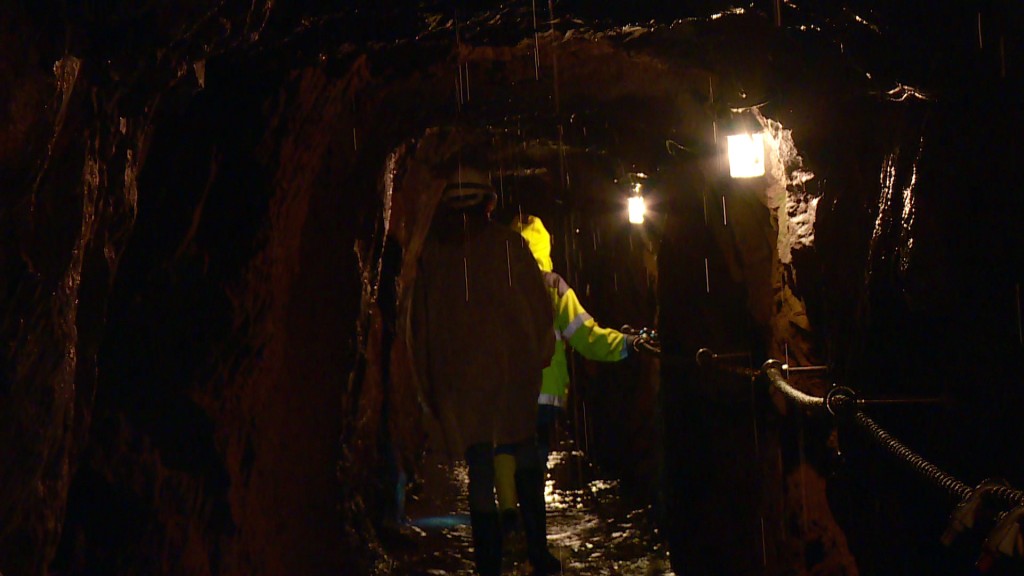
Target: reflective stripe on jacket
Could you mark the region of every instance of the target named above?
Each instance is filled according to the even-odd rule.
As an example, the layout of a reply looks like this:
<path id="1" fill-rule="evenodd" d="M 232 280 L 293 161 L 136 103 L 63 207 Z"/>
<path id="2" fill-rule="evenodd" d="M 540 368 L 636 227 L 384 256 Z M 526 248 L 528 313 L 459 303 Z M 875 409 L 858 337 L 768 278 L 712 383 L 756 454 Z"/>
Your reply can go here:
<path id="1" fill-rule="evenodd" d="M 577 297 L 575 292 L 558 273 L 546 271 L 544 275 L 545 284 L 551 294 L 555 315 L 554 325 L 555 337 L 555 351 L 549 366 L 544 369 L 541 392 L 538 403 L 565 407 L 569 381 L 568 365 L 565 349 L 566 341 L 575 350 L 589 360 L 609 362 L 621 360 L 627 357 L 629 349 L 625 336 L 617 330 L 601 327 L 584 308 Z"/>
<path id="2" fill-rule="evenodd" d="M 555 351 L 550 364 L 543 372 L 543 384 L 537 403 L 565 407 L 568 389 L 569 377 L 565 347 L 565 342 L 587 359 L 599 361 L 617 361 L 627 357 L 629 350 L 627 339 L 620 331 L 601 327 L 582 306 L 574 291 L 561 276 L 553 272 L 553 264 L 550 256 L 551 248 L 551 237 L 539 218 L 531 215 L 523 221 L 514 222 L 513 227 L 522 236 L 540 268 L 544 273 L 544 281 L 551 295 L 555 316 Z"/>

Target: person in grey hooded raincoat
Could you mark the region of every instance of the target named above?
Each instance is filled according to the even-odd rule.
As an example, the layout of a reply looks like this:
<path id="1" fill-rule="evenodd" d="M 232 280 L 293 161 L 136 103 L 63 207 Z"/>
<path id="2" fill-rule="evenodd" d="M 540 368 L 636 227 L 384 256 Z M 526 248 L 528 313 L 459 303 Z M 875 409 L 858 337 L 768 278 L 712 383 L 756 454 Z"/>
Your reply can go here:
<path id="1" fill-rule="evenodd" d="M 543 369 L 549 362 L 554 351 L 553 314 L 550 299 L 533 257 L 517 233 L 489 219 L 496 197 L 488 175 L 481 170 L 462 165 L 449 177 L 427 241 L 420 258 L 413 302 L 414 344 L 426 400 L 440 423 L 452 457 L 466 459 L 469 471 L 469 503 L 477 572 L 485 576 L 496 576 L 501 572 L 502 538 L 494 491 L 493 454 L 497 446 L 516 456 L 516 484 L 522 506 L 536 513 L 523 515 L 528 551 L 535 575 L 560 572 L 560 564 L 547 549 L 543 491 L 544 470 L 537 451 L 535 423 Z"/>

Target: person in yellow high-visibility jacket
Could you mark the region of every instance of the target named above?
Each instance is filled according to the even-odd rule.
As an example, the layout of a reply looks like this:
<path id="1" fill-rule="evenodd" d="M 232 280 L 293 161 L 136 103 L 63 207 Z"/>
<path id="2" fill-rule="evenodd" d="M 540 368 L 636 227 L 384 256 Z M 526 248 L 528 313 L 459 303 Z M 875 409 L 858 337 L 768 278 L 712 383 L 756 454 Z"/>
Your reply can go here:
<path id="1" fill-rule="evenodd" d="M 542 463 L 546 467 L 551 444 L 554 425 L 560 413 L 565 409 L 570 379 L 566 354 L 566 343 L 588 360 L 611 362 L 625 359 L 634 348 L 635 336 L 600 326 L 581 304 L 573 288 L 558 274 L 554 272 L 551 257 L 552 238 L 539 218 L 532 215 L 524 215 L 513 220 L 512 227 L 522 235 L 540 268 L 554 308 L 555 351 L 548 367 L 543 370 L 541 391 L 538 400 L 538 442 Z M 517 528 L 517 498 L 514 481 L 515 461 L 511 455 L 498 452 L 495 461 L 495 484 L 503 526 L 506 532 Z M 530 521 L 524 515 L 523 522 Z"/>

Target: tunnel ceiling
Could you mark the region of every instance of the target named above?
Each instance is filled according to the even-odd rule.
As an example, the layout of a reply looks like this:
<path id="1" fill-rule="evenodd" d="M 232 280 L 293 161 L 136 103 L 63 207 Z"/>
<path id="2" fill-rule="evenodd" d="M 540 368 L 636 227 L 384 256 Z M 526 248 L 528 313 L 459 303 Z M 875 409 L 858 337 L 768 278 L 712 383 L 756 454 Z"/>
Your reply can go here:
<path id="1" fill-rule="evenodd" d="M 964 5 L 866 0 L 861 2 L 770 1 L 745 3 L 706 1 L 683 3 L 652 1 L 596 4 L 582 1 L 495 3 L 475 1 L 451 2 L 351 2 L 339 7 L 329 2 L 192 2 L 164 2 L 78 4 L 55 10 L 47 3 L 22 3 L 17 8 L 36 29 L 47 32 L 38 48 L 44 61 L 56 61 L 66 53 L 103 61 L 112 79 L 122 83 L 161 80 L 155 69 L 163 67 L 183 73 L 182 65 L 222 55 L 245 54 L 247 58 L 265 54 L 311 61 L 326 57 L 344 63 L 344 56 L 358 50 L 392 47 L 415 42 L 420 58 L 429 58 L 433 45 L 446 47 L 456 33 L 472 45 L 512 45 L 533 39 L 534 24 L 541 35 L 551 30 L 581 34 L 637 35 L 638 30 L 700 24 L 729 13 L 757 14 L 770 22 L 776 18 L 787 31 L 810 45 L 827 45 L 882 86 L 898 82 L 930 91 L 949 92 L 964 88 L 963 81 L 998 72 L 1002 62 L 1015 62 L 1021 55 L 1019 40 L 1012 32 L 1022 27 L 1021 9 L 1010 2 L 988 2 L 983 11 Z M 672 49 L 709 59 L 717 52 L 729 53 L 730 46 L 680 46 L 677 40 Z M 416 64 L 415 58 L 389 63 L 397 71 Z M 978 52 L 989 52 L 992 58 L 979 59 Z"/>
<path id="2" fill-rule="evenodd" d="M 515 47 L 529 53 L 529 44 L 557 33 L 562 45 L 601 40 L 623 48 L 627 58 L 644 58 L 722 76 L 717 105 L 727 109 L 773 102 L 791 110 L 802 103 L 794 83 L 820 73 L 819 94 L 840 82 L 847 98 L 881 94 L 904 85 L 933 97 L 965 98 L 1022 54 L 1019 37 L 1007 32 L 1020 28 L 1022 15 L 1010 2 L 990 2 L 983 14 L 966 6 L 938 6 L 924 2 L 871 2 L 821 3 L 781 1 L 748 3 L 716 2 L 674 3 L 649 1 L 595 5 L 587 2 L 514 3 L 460 2 L 354 2 L 340 6 L 317 2 L 215 3 L 211 2 L 112 4 L 110 10 L 89 3 L 52 11 L 45 2 L 19 5 L 26 23 L 44 32 L 29 53 L 43 68 L 69 54 L 89 63 L 85 72 L 104 83 L 119 86 L 117 107 L 126 115 L 145 107 L 155 93 L 173 100 L 175 92 L 186 98 L 206 83 L 206 75 L 246 65 L 279 70 L 317 62 L 338 74 L 347 74 L 354 59 L 367 54 L 374 87 L 397 81 L 417 82 L 416 69 L 444 62 L 462 41 L 483 61 L 487 47 Z M 561 103 L 551 82 L 514 86 L 514 97 L 507 97 L 508 85 L 496 85 L 491 94 L 473 89 L 474 105 L 463 119 L 497 123 L 557 142 L 556 126 L 590 115 L 604 120 L 587 127 L 595 142 L 601 123 L 627 129 L 663 128 L 665 113 L 671 114 L 677 80 L 648 70 L 616 84 L 614 74 L 632 71 L 586 70 L 603 91 L 625 88 L 622 100 L 584 89 L 577 100 L 572 99 L 572 68 L 595 58 L 583 51 L 579 60 L 562 63 Z M 412 109 L 393 115 L 414 122 L 427 111 Z M 764 28 L 777 18 L 785 31 L 784 40 Z M 801 137 L 808 138 L 821 122 L 805 121 Z M 456 114 L 453 106 L 434 119 L 436 124 Z M 640 99 L 628 101 L 630 87 Z M 806 105 L 799 113 L 814 117 Z M 785 59 L 799 52 L 801 61 Z M 485 77 L 501 82 L 500 73 Z"/>

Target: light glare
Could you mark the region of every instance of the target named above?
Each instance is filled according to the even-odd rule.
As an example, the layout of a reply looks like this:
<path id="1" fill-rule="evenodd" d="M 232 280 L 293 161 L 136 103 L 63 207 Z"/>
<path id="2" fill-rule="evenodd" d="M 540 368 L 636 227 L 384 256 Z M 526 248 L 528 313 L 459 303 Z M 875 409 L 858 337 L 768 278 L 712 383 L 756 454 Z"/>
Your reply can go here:
<path id="1" fill-rule="evenodd" d="M 763 136 L 760 132 L 755 134 L 741 134 L 728 136 L 728 149 L 730 169 L 730 175 L 734 178 L 749 178 L 761 176 L 765 174 L 764 159 L 764 147 Z"/>
<path id="2" fill-rule="evenodd" d="M 630 196 L 628 202 L 629 222 L 635 224 L 642 224 L 644 221 L 644 217 L 646 212 L 645 199 L 641 196 Z"/>

